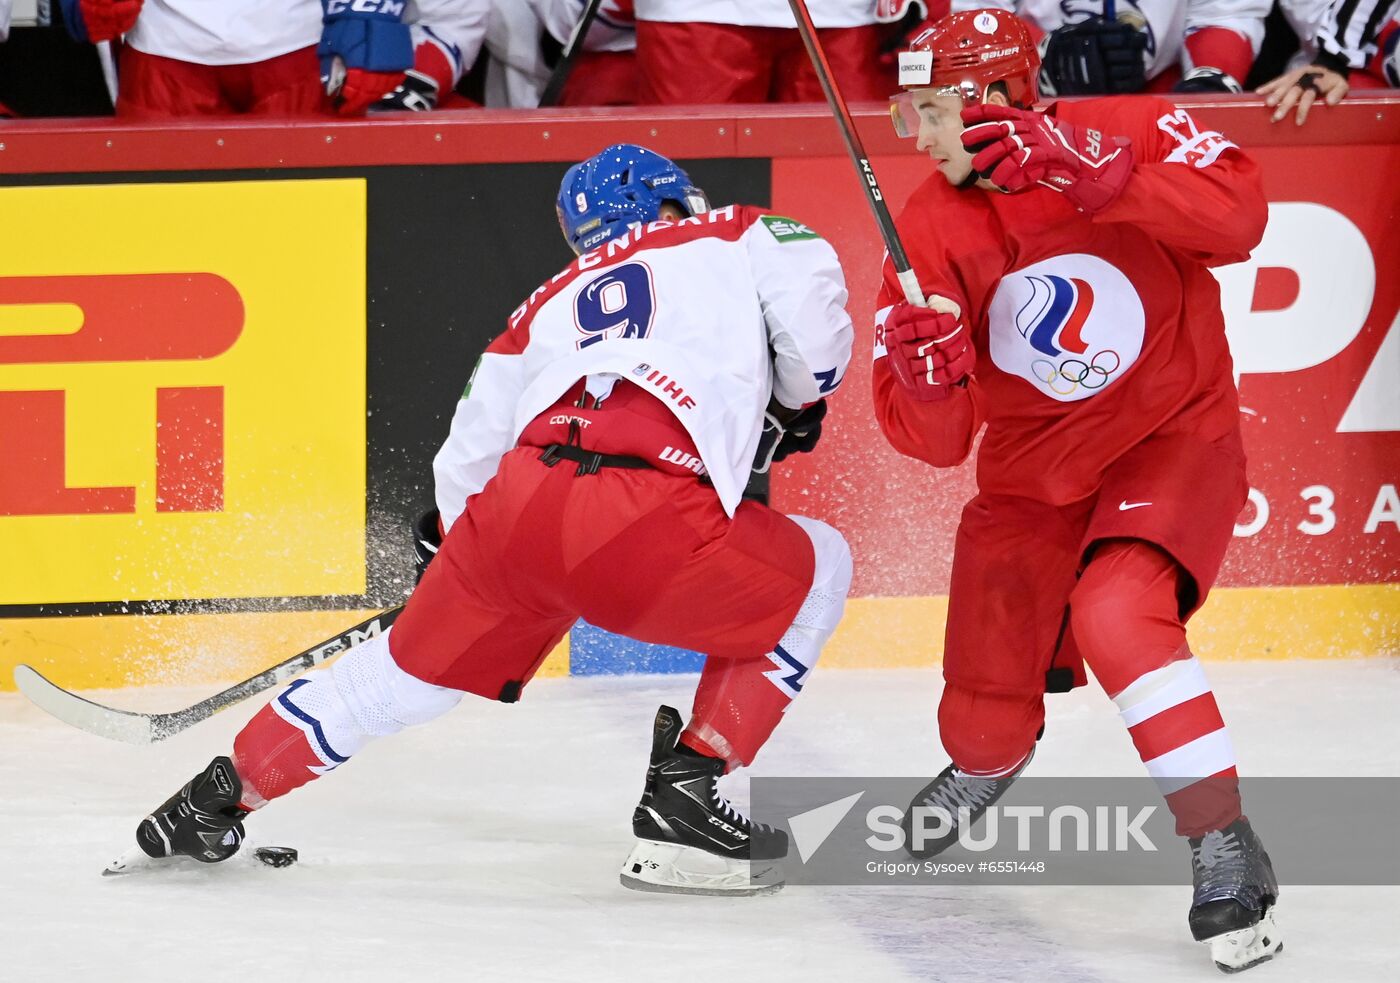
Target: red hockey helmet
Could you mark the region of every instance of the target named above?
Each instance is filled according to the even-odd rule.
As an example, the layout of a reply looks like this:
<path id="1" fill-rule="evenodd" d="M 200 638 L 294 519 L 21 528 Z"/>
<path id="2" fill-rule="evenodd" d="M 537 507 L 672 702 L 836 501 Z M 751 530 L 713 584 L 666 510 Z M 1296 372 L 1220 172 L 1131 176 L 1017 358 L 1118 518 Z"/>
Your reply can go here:
<path id="1" fill-rule="evenodd" d="M 1038 99 L 1036 80 L 1041 59 L 1027 26 L 1016 16 L 1000 9 L 981 9 L 949 14 L 914 37 L 898 59 L 899 81 L 905 92 L 895 99 L 890 111 L 900 137 L 916 136 L 919 122 L 908 93 L 913 90 L 933 88 L 943 94 L 961 95 L 965 105 L 984 102 L 988 86 L 998 82 L 1005 83 L 1010 103 L 1027 107 Z"/>

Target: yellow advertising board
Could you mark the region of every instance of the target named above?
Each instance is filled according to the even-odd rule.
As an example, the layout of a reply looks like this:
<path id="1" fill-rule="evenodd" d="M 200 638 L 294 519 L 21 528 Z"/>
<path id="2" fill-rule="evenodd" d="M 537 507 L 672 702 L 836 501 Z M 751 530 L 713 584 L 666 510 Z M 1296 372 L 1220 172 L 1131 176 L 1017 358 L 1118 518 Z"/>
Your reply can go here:
<path id="1" fill-rule="evenodd" d="M 0 195 L 0 494 L 0 605 L 136 600 L 359 594 L 365 590 L 365 303 L 366 193 L 363 179 L 1 188 Z"/>

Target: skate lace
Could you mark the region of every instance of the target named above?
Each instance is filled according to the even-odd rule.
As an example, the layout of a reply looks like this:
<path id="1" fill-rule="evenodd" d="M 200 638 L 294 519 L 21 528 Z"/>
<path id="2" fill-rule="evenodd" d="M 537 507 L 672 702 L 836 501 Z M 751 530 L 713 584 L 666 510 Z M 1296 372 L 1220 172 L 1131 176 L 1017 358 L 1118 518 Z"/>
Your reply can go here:
<path id="1" fill-rule="evenodd" d="M 977 809 L 992 797 L 997 787 L 997 779 L 971 777 L 955 771 L 951 781 L 940 783 L 921 801 L 929 809 L 941 807 L 951 816 L 955 816 L 959 808 Z"/>
<path id="2" fill-rule="evenodd" d="M 1223 864 L 1229 867 L 1237 867 L 1242 865 L 1245 858 L 1243 849 L 1235 834 L 1214 830 L 1204 836 L 1196 853 L 1196 863 L 1205 871 L 1215 873 L 1215 868 Z"/>
<path id="3" fill-rule="evenodd" d="M 753 831 L 771 832 L 772 828 L 764 824 L 755 822 L 744 815 L 719 791 L 718 778 L 713 781 L 711 788 L 711 798 L 714 810 L 718 815 L 742 829 Z"/>

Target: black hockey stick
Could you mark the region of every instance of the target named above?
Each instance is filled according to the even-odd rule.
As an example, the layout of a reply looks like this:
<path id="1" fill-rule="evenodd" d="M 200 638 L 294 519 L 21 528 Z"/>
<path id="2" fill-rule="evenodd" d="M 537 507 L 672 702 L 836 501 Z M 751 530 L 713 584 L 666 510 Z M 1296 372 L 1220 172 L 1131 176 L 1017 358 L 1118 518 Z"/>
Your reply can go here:
<path id="1" fill-rule="evenodd" d="M 15 684 L 34 704 L 65 723 L 91 734 L 135 745 L 148 745 L 165 739 L 190 727 L 237 703 L 289 680 L 364 641 L 383 633 L 405 608 L 401 605 L 376 615 L 258 674 L 185 709 L 163 714 L 145 714 L 108 707 L 85 699 L 57 686 L 28 665 L 17 665 L 14 670 Z"/>
<path id="2" fill-rule="evenodd" d="M 559 61 L 555 67 L 541 95 L 538 105 L 541 108 L 556 106 L 578 55 L 583 49 L 584 40 L 599 10 L 602 0 L 585 0 L 584 9 L 561 53 Z"/>
<path id="3" fill-rule="evenodd" d="M 912 304 L 960 315 L 960 309 L 955 302 L 942 297 L 925 298 L 908 258 L 874 172 L 846 105 L 833 76 L 826 56 L 817 37 L 816 30 L 805 0 L 788 0 L 815 72 L 834 115 L 845 146 L 861 180 L 862 187 L 906 298 Z"/>

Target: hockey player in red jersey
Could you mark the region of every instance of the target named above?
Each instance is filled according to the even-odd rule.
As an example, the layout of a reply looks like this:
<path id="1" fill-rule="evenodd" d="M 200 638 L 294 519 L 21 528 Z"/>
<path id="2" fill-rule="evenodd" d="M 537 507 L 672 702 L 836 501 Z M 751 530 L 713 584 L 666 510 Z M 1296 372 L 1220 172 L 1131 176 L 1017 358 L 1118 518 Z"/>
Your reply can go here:
<path id="1" fill-rule="evenodd" d="M 478 362 L 434 466 L 437 504 L 446 534 L 402 615 L 389 631 L 286 687 L 237 734 L 231 758 L 221 757 L 139 825 L 137 843 L 150 857 L 185 855 L 216 863 L 237 851 L 247 813 L 343 764 L 368 741 L 441 716 L 468 694 L 512 703 L 577 619 L 638 639 L 707 653 L 688 728 L 668 706 L 657 713 L 645 790 L 632 819 L 636 843 L 622 871 L 623 884 L 640 890 L 743 895 L 778 885 L 786 836 L 743 817 L 715 786 L 727 769 L 750 763 L 799 691 L 841 616 L 851 577 L 850 549 L 835 528 L 741 498 L 753 463 L 815 446 L 826 398 L 845 375 L 852 338 L 843 275 L 832 247 L 803 224 L 741 205 L 713 209 L 681 168 L 643 147 L 611 147 L 567 172 L 557 202 L 562 227 L 580 257 L 530 295 Z M 586 736 L 573 757 L 586 762 Z"/>
<path id="2" fill-rule="evenodd" d="M 1280 945 L 1270 912 L 1279 891 L 1267 855 L 1241 810 L 1233 749 L 1205 673 L 1187 643 L 1185 624 L 1211 588 L 1247 492 L 1235 389 L 1213 266 L 1244 260 L 1262 237 L 1267 212 L 1257 168 L 1226 136 L 1200 126 L 1187 111 L 1152 97 L 1104 98 L 1035 108 L 1037 58 L 1025 25 L 1001 10 L 951 14 L 914 39 L 900 58 L 901 92 L 891 109 L 896 125 L 938 168 L 913 194 L 897 224 L 929 306 L 906 303 L 888 259 L 877 319 L 873 390 L 878 423 L 896 450 L 941 468 L 960 464 L 985 426 L 977 464 L 978 493 L 962 512 L 953 562 L 939 727 L 952 764 L 910 804 L 909 824 L 926 810 L 970 808 L 973 822 L 1027 766 L 1044 726 L 1043 694 L 1084 684 L 1086 664 L 1109 695 L 1191 847 L 1195 887 L 1189 925 L 1223 967 L 1239 969 L 1270 957 Z M 955 841 L 956 827 L 934 842 L 932 853 Z"/>

